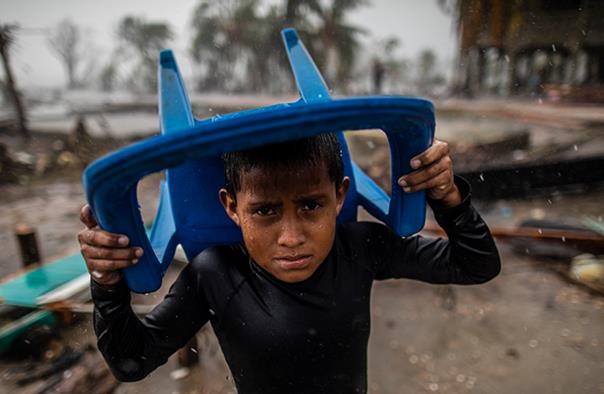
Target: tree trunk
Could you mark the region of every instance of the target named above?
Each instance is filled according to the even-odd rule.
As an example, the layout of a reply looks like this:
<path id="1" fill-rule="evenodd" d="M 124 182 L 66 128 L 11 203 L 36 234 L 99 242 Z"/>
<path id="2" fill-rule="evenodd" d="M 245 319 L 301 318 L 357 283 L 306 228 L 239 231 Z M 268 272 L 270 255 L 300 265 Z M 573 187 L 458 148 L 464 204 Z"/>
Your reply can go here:
<path id="1" fill-rule="evenodd" d="M 13 102 L 17 116 L 19 131 L 26 139 L 29 139 L 30 133 L 27 125 L 27 121 L 24 107 L 22 103 L 20 94 L 17 89 L 10 64 L 8 49 L 3 37 L 0 37 L 0 56 L 3 62 L 6 79 L 6 86 L 9 94 Z"/>

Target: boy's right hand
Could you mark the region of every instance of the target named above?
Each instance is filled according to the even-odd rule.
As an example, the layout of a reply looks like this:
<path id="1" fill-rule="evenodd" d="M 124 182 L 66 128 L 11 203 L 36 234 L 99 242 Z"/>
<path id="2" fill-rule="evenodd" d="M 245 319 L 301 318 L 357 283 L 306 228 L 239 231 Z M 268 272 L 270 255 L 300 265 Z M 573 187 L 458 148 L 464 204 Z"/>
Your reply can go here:
<path id="1" fill-rule="evenodd" d="M 80 215 L 80 220 L 87 227 L 78 233 L 78 240 L 80 244 L 80 249 L 93 280 L 102 285 L 110 285 L 118 283 L 121 279 L 121 269 L 131 266 L 137 263 L 139 258 L 143 255 L 143 251 L 141 247 L 132 248 L 128 246 L 129 242 L 127 236 L 107 232 L 101 229 L 93 216 L 89 205 L 85 205 L 81 210 Z"/>

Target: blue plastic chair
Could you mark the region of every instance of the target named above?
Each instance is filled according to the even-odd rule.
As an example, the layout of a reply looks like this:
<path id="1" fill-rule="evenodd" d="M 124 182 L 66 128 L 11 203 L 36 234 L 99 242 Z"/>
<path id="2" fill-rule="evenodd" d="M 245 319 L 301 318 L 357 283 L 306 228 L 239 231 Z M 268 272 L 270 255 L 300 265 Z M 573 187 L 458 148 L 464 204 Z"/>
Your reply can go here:
<path id="1" fill-rule="evenodd" d="M 145 252 L 139 263 L 124 270 L 125 280 L 132 291 L 142 293 L 154 291 L 160 287 L 163 275 L 172 259 L 177 245 L 181 244 L 188 258 L 192 258 L 211 245 L 239 243 L 242 239 L 241 233 L 224 211 L 218 199 L 218 191 L 223 185 L 223 166 L 220 156 L 224 152 L 248 149 L 266 144 L 301 138 L 328 132 L 336 132 L 342 147 L 345 173 L 351 180 L 351 188 L 339 217 L 338 222 L 355 221 L 359 205 L 404 237 L 422 229 L 425 219 L 425 196 L 423 192 L 404 193 L 397 184 L 397 178 L 410 171 L 409 160 L 431 145 L 434 133 L 434 111 L 431 102 L 422 99 L 399 97 L 368 97 L 331 100 L 325 82 L 294 29 L 284 29 L 282 35 L 300 95 L 300 101 L 216 116 L 203 120 L 195 120 L 173 53 L 168 50 L 160 53 L 159 88 L 161 135 L 127 146 L 92 163 L 84 172 L 83 181 L 87 199 L 100 226 L 107 231 L 129 235 L 132 245 L 141 246 Z M 376 129 L 385 131 L 390 144 L 392 173 L 392 199 L 351 160 L 342 130 Z M 166 169 L 166 180 L 161 186 L 159 207 L 149 238 L 145 232 L 136 195 L 137 182 L 145 175 Z"/>

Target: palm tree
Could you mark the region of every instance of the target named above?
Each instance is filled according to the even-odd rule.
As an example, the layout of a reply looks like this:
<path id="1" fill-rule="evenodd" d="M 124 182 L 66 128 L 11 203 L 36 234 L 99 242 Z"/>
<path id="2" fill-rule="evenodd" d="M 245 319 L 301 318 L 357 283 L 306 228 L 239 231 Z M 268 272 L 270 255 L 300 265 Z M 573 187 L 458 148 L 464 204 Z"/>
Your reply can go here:
<path id="1" fill-rule="evenodd" d="M 191 24 L 195 32 L 191 48 L 191 53 L 195 61 L 206 69 L 198 87 L 204 89 L 219 89 L 233 90 L 240 89 L 245 82 L 238 83 L 236 79 L 247 76 L 247 72 L 237 76 L 237 69 L 246 69 L 263 66 L 269 59 L 259 59 L 255 54 L 264 49 L 264 38 L 267 28 L 258 13 L 259 0 L 228 1 L 212 0 L 203 0 L 195 9 Z M 259 75 L 264 73 L 258 70 Z"/>
<path id="2" fill-rule="evenodd" d="M 314 55 L 316 63 L 323 71 L 328 83 L 341 88 L 345 88 L 353 70 L 356 54 L 360 46 L 358 37 L 365 30 L 346 23 L 346 15 L 360 6 L 368 4 L 368 0 L 334 0 L 324 5 L 316 0 L 287 0 L 286 7 L 286 18 L 296 23 L 304 24 L 304 20 L 300 20 L 300 9 L 305 8 L 319 18 L 319 25 L 315 27 L 310 26 L 310 35 L 309 46 Z M 308 24 L 301 30 L 306 32 Z"/>
<path id="3" fill-rule="evenodd" d="M 202 0 L 195 10 L 191 24 L 195 32 L 191 48 L 192 56 L 202 68 L 203 74 L 198 87 L 202 89 L 251 90 L 276 90 L 292 87 L 285 81 L 290 81 L 288 63 L 283 51 L 279 50 L 281 46 L 279 31 L 284 27 L 295 27 L 313 55 L 319 67 L 323 70 L 327 69 L 327 79 L 341 87 L 347 82 L 352 70 L 354 58 L 359 46 L 357 38 L 361 30 L 345 23 L 345 15 L 358 6 L 364 4 L 366 0 L 333 0 L 325 6 L 318 0 L 287 0 L 281 5 L 271 5 L 265 13 L 260 13 L 260 0 L 225 1 L 213 0 Z"/>
<path id="4" fill-rule="evenodd" d="M 168 24 L 160 22 L 148 22 L 141 18 L 126 16 L 120 23 L 118 29 L 118 34 L 127 47 L 134 50 L 137 54 L 139 58 L 139 64 L 138 68 L 142 75 L 142 79 L 148 91 L 155 92 L 157 88 L 157 80 L 156 75 L 157 59 L 161 50 L 167 47 L 167 42 L 174 36 L 171 28 Z"/>
<path id="5" fill-rule="evenodd" d="M 5 79 L 6 77 L 5 85 L 9 95 L 12 99 L 15 110 L 17 114 L 17 118 L 19 131 L 26 139 L 29 139 L 30 133 L 27 124 L 27 120 L 24 107 L 22 102 L 20 93 L 17 89 L 10 62 L 10 48 L 14 41 L 14 33 L 18 26 L 5 24 L 0 26 L 0 55 L 4 67 Z"/>

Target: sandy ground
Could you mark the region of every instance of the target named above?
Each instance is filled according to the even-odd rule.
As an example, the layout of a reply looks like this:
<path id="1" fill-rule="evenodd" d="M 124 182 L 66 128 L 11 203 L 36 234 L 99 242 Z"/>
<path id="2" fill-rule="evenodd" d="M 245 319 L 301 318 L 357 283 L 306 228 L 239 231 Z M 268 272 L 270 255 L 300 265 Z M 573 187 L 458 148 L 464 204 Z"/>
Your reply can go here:
<path id="1" fill-rule="evenodd" d="M 513 255 L 507 246 L 500 244 L 504 269 L 498 278 L 483 286 L 436 286 L 405 280 L 380 282 L 374 285 L 372 305 L 372 331 L 369 347 L 369 384 L 371 393 L 407 393 L 430 392 L 457 393 L 532 393 L 536 392 L 589 393 L 604 392 L 604 299 L 592 296 L 563 281 L 541 262 Z M 231 378 L 211 329 L 207 328 L 198 333 L 200 366 L 191 369 L 188 377 L 175 381 L 169 376 L 178 366 L 175 356 L 141 382 L 121 384 L 115 393 L 234 393 Z M 89 315 L 61 334 L 67 342 L 78 346 L 94 342 Z M 0 393 L 15 392 L 10 384 L 0 381 Z"/>

